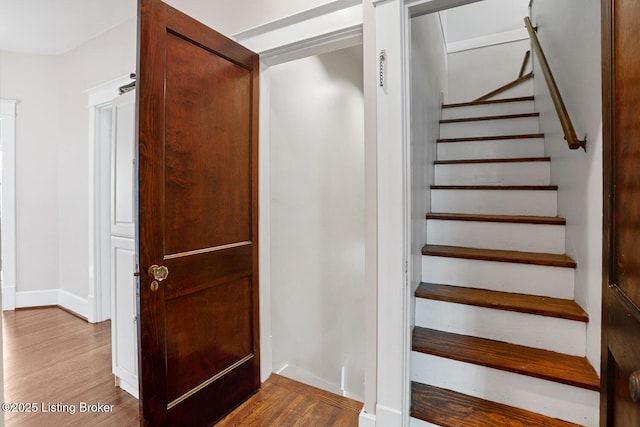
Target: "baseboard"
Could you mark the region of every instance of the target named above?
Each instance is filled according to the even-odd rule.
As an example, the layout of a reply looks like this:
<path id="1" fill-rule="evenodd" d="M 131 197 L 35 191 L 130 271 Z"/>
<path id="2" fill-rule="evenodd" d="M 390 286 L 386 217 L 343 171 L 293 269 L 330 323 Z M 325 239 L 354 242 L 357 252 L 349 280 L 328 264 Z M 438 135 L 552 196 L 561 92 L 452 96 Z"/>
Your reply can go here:
<path id="1" fill-rule="evenodd" d="M 363 410 L 363 411 L 360 412 L 359 419 L 358 427 L 376 427 L 376 416 L 377 415 L 368 413 Z"/>
<path id="2" fill-rule="evenodd" d="M 2 310 L 5 311 L 10 310 L 14 310 L 16 306 L 16 291 L 15 286 L 7 286 L 2 288 Z"/>
<path id="3" fill-rule="evenodd" d="M 88 320 L 89 308 L 89 303 L 87 299 L 81 298 L 65 290 L 60 289 L 58 292 L 58 305 L 63 308 L 67 310 L 71 311 L 84 318 Z"/>
<path id="4" fill-rule="evenodd" d="M 65 290 L 58 289 L 52 290 L 28 291 L 15 292 L 15 308 L 23 308 L 49 306 L 58 306 L 74 313 L 81 317 L 88 318 L 89 308 L 88 300 L 79 297 Z"/>
<path id="5" fill-rule="evenodd" d="M 133 384 L 126 380 L 120 377 L 115 376 L 116 385 L 137 399 L 139 398 L 138 393 L 139 392 L 138 388 L 138 384 Z"/>
<path id="6" fill-rule="evenodd" d="M 404 425 L 403 420 L 402 411 L 377 404 L 376 409 L 376 427 L 396 427 Z"/>
<path id="7" fill-rule="evenodd" d="M 53 306 L 58 305 L 58 289 L 54 290 L 25 291 L 19 291 L 15 293 L 16 303 L 15 308 L 23 308 L 47 306 Z"/>

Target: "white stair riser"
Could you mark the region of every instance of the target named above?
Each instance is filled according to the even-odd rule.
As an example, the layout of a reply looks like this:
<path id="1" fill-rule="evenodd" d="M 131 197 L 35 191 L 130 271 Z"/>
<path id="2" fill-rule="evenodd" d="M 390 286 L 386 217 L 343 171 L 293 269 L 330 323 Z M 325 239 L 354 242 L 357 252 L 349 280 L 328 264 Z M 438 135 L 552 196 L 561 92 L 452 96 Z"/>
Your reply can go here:
<path id="1" fill-rule="evenodd" d="M 540 138 L 533 138 L 531 139 L 518 139 L 500 140 L 478 141 L 437 143 L 437 160 L 455 160 L 512 158 L 535 157 L 544 157 L 544 139 Z"/>
<path id="2" fill-rule="evenodd" d="M 494 120 L 488 120 L 453 123 L 442 123 L 440 126 L 440 138 L 449 138 L 472 137 L 523 134 L 533 134 L 539 132 L 539 126 L 538 117 L 526 117 L 524 118 L 518 118 Z"/>
<path id="3" fill-rule="evenodd" d="M 427 244 L 457 246 L 489 249 L 512 250 L 530 252 L 565 254 L 565 227 L 561 225 L 506 223 L 475 221 L 427 220 Z"/>
<path id="4" fill-rule="evenodd" d="M 546 296 L 567 299 L 573 299 L 575 269 L 567 268 L 503 262 L 431 256 L 422 256 L 422 282 L 451 285 L 515 293 Z"/>
<path id="5" fill-rule="evenodd" d="M 550 185 L 550 162 L 538 162 L 492 163 L 452 164 L 443 164 L 435 165 L 435 185 Z"/>
<path id="6" fill-rule="evenodd" d="M 557 216 L 557 191 L 543 190 L 463 190 L 435 189 L 431 191 L 432 213 L 459 213 L 482 214 L 513 215 L 549 216 Z"/>
<path id="7" fill-rule="evenodd" d="M 434 424 L 415 418 L 411 417 L 413 418 L 410 418 L 410 427 L 441 427 L 440 425 Z"/>
<path id="8" fill-rule="evenodd" d="M 523 313 L 474 306 L 427 299 L 417 297 L 415 324 L 417 326 L 464 335 L 473 336 L 584 357 L 586 348 L 586 324 L 582 322 Z"/>
<path id="9" fill-rule="evenodd" d="M 442 119 L 450 119 L 470 117 L 490 116 L 499 115 L 513 114 L 530 113 L 534 112 L 534 101 L 520 101 L 516 102 L 510 102 L 469 106 L 451 107 L 442 109 Z"/>
<path id="10" fill-rule="evenodd" d="M 413 351 L 411 357 L 411 380 L 438 387 L 516 407 L 589 427 L 598 426 L 599 410 L 599 393 L 592 391 L 518 374 L 511 373 L 453 360 L 420 353 Z"/>
<path id="11" fill-rule="evenodd" d="M 525 96 L 532 96 L 534 93 L 534 79 L 530 79 L 519 85 L 507 90 L 492 98 L 492 99 L 499 98 L 511 98 Z"/>

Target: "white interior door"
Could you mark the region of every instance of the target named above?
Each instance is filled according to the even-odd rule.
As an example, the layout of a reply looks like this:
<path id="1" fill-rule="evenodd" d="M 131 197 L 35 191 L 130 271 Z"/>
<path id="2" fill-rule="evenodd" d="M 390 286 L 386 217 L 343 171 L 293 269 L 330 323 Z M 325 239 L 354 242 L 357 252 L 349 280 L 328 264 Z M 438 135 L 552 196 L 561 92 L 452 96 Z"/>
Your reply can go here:
<path id="1" fill-rule="evenodd" d="M 136 301 L 135 259 L 134 185 L 135 131 L 135 90 L 115 98 L 112 105 L 111 177 L 110 253 L 112 333 L 112 363 L 117 385 L 137 398 L 138 392 Z"/>

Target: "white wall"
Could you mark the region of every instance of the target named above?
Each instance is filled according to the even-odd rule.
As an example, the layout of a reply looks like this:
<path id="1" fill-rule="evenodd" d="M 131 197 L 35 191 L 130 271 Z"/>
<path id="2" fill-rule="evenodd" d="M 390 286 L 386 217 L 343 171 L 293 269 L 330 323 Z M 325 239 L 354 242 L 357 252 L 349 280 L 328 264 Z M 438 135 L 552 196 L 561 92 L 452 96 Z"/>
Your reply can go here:
<path id="1" fill-rule="evenodd" d="M 62 91 L 59 107 L 61 113 L 60 122 L 60 140 L 58 151 L 59 220 L 58 218 L 60 267 L 59 278 L 60 288 L 83 299 L 87 298 L 89 291 L 89 218 L 90 214 L 89 185 L 93 180 L 89 168 L 89 119 L 88 98 L 84 91 L 133 72 L 136 68 L 136 20 L 132 19 L 104 34 L 61 56 L 59 65 L 60 75 L 59 85 Z"/>
<path id="2" fill-rule="evenodd" d="M 436 158 L 436 141 L 439 136 L 439 121 L 441 117 L 441 103 L 443 93 L 446 89 L 447 75 L 447 60 L 441 22 L 437 14 L 429 14 L 411 19 L 411 125 L 412 218 L 411 254 L 412 258 L 412 295 L 421 280 L 422 255 L 421 250 L 426 241 L 426 221 L 425 216 L 431 209 L 429 186 L 434 183 L 434 168 L 433 163 Z M 414 319 L 413 315 L 409 318 Z"/>
<path id="3" fill-rule="evenodd" d="M 85 316 L 89 291 L 89 186 L 93 179 L 89 174 L 89 119 L 88 100 L 85 90 L 135 71 L 136 45 L 136 20 L 133 19 L 63 55 L 53 56 L 0 52 L 0 97 L 18 99 L 16 123 L 16 174 L 17 306 L 60 304 Z"/>
<path id="4" fill-rule="evenodd" d="M 524 25 L 524 17 L 528 15 L 528 0 L 485 0 L 440 12 L 445 42 L 447 46 L 449 74 L 448 90 L 445 98 L 446 102 L 468 102 L 489 92 L 517 78 L 525 52 L 529 49 L 528 37 Z"/>
<path id="5" fill-rule="evenodd" d="M 546 137 L 546 154 L 552 157 L 551 169 L 552 183 L 559 185 L 558 205 L 559 215 L 567 217 L 567 253 L 577 261 L 575 299 L 587 312 L 590 318 L 587 329 L 587 356 L 595 369 L 599 371 L 600 363 L 602 232 L 602 138 L 600 28 L 600 0 L 584 0 L 578 8 L 572 0 L 536 0 L 533 4 L 533 24 L 538 26 L 538 35 L 579 138 L 588 133 L 587 150 L 569 150 L 563 138 L 562 131 L 540 70 L 536 66 L 535 73 L 540 77 L 535 79 L 536 108 L 541 112 L 541 125 Z"/>
<path id="6" fill-rule="evenodd" d="M 58 288 L 59 259 L 58 254 L 58 181 L 57 177 L 58 163 L 57 151 L 59 140 L 59 101 L 61 94 L 58 67 L 59 61 L 57 57 L 0 52 L 0 97 L 19 100 L 16 110 L 16 292 L 23 292 Z"/>
<path id="7" fill-rule="evenodd" d="M 447 56 L 449 68 L 446 102 L 450 103 L 471 101 L 516 79 L 518 76 L 525 53 L 530 47 L 529 39 L 494 45 L 451 53 Z"/>
<path id="8" fill-rule="evenodd" d="M 271 190 L 271 267 L 273 365 L 275 373 L 284 368 L 282 374 L 307 383 L 361 400 L 364 392 L 364 163 L 364 124 L 362 47 L 356 47 L 278 65 L 270 68 Z"/>
<path id="9" fill-rule="evenodd" d="M 483 0 L 483 1 L 447 10 L 441 11 L 446 43 L 453 43 L 520 29 L 524 29 L 523 18 L 528 15 L 528 6 L 529 0 Z"/>

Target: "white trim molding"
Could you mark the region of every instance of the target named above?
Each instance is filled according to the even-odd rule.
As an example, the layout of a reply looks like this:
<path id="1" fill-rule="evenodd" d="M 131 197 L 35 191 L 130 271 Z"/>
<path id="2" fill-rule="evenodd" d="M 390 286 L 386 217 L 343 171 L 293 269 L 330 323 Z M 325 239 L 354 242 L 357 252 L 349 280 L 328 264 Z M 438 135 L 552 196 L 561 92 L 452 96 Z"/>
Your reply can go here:
<path id="1" fill-rule="evenodd" d="M 270 165 L 268 160 L 270 156 L 270 108 L 269 67 L 275 65 L 309 56 L 321 54 L 357 45 L 362 43 L 362 6 L 360 0 L 339 0 L 264 24 L 236 34 L 232 38 L 237 42 L 259 54 L 261 62 L 260 91 L 260 149 L 259 158 L 267 161 L 260 161 L 259 172 L 260 251 L 260 278 L 261 381 L 265 381 L 273 370 L 273 345 L 271 333 L 271 291 L 270 250 Z"/>
<path id="2" fill-rule="evenodd" d="M 58 306 L 74 313 L 84 318 L 87 317 L 89 305 L 87 300 L 62 289 L 53 289 L 51 290 L 25 291 L 17 292 L 15 298 L 16 304 L 15 308 L 31 307 L 54 306 Z"/>
<path id="3" fill-rule="evenodd" d="M 99 174 L 101 161 L 100 152 L 97 148 L 98 143 L 96 122 L 97 110 L 100 106 L 110 102 L 119 95 L 118 88 L 129 83 L 133 80 L 128 76 L 123 76 L 84 91 L 88 98 L 89 124 L 88 175 L 89 213 L 88 223 L 89 229 L 89 288 L 86 317 L 90 323 L 94 323 L 106 320 L 105 315 L 102 314 L 102 301 L 101 292 L 102 286 L 109 286 L 101 283 L 101 261 L 102 257 L 101 242 L 101 234 L 100 207 L 105 203 L 109 203 L 109 194 L 101 194 Z"/>
<path id="4" fill-rule="evenodd" d="M 261 60 L 265 65 L 273 65 L 305 57 L 324 53 L 362 44 L 362 26 L 363 20 L 362 5 L 360 1 L 348 0 L 340 0 L 310 10 L 268 23 L 234 35 L 234 39 L 246 47 L 260 54 Z"/>
<path id="5" fill-rule="evenodd" d="M 3 122 L 0 126 L 2 149 L 2 214 L 1 252 L 2 260 L 2 310 L 14 310 L 16 306 L 16 289 L 17 285 L 16 268 L 16 202 L 15 179 L 16 119 L 16 110 L 17 100 L 0 99 L 0 118 Z"/>
<path id="6" fill-rule="evenodd" d="M 514 30 L 488 35 L 449 43 L 446 45 L 448 53 L 452 53 L 475 49 L 481 48 L 489 46 L 507 43 L 523 40 L 527 40 L 529 37 L 526 28 Z"/>

